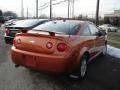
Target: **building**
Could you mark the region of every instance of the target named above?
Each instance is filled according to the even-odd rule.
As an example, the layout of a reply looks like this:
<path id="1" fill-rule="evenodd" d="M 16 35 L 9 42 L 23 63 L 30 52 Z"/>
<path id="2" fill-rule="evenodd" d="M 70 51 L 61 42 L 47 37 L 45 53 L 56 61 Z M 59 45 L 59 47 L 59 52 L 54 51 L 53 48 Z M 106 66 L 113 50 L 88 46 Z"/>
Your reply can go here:
<path id="1" fill-rule="evenodd" d="M 114 12 L 110 14 L 106 14 L 104 15 L 104 19 L 105 23 L 108 23 L 116 26 L 120 26 L 120 10 L 114 10 Z"/>

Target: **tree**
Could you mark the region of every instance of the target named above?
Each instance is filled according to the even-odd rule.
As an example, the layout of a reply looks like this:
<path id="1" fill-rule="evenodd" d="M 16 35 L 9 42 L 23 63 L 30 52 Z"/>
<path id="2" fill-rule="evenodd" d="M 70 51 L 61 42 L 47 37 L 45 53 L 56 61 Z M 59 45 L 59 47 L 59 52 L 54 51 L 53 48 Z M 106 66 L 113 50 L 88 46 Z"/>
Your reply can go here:
<path id="1" fill-rule="evenodd" d="M 109 18 L 105 17 L 104 20 L 105 25 L 106 24 L 110 24 L 110 22 Z"/>
<path id="2" fill-rule="evenodd" d="M 4 19 L 3 14 L 1 9 L 0 12 L 0 24 L 3 23 L 4 23 Z"/>
<path id="3" fill-rule="evenodd" d="M 3 16 L 2 11 L 1 9 L 0 12 L 0 16 Z"/>
<path id="4" fill-rule="evenodd" d="M 48 17 L 44 14 L 43 14 L 38 17 L 42 19 L 47 19 Z"/>
<path id="5" fill-rule="evenodd" d="M 81 20 L 83 17 L 83 15 L 81 14 L 78 16 L 78 20 Z"/>
<path id="6" fill-rule="evenodd" d="M 3 13 L 4 16 L 10 19 L 16 19 L 17 18 L 17 14 L 11 11 L 7 11 Z"/>

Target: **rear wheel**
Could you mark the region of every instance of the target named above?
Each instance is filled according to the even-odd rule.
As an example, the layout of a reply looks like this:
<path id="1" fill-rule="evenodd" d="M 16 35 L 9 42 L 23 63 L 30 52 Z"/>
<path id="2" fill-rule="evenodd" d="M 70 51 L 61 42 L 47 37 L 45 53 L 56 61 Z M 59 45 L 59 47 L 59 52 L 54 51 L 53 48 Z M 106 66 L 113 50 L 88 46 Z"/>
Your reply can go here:
<path id="1" fill-rule="evenodd" d="M 79 72 L 79 78 L 83 79 L 86 75 L 87 67 L 87 57 L 88 56 L 84 55 L 81 60 L 79 69 L 78 74 Z"/>
<path id="2" fill-rule="evenodd" d="M 89 58 L 89 55 L 88 54 L 84 54 L 80 60 L 80 62 L 79 66 L 73 73 L 69 75 L 71 78 L 75 78 L 84 79 L 86 75 L 87 71 L 87 66 Z"/>

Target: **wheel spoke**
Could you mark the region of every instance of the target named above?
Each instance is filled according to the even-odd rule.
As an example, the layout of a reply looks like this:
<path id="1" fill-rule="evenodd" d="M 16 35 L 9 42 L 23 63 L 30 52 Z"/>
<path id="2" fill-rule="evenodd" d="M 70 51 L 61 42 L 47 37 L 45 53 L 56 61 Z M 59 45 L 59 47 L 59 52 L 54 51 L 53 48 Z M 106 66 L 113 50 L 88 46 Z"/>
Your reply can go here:
<path id="1" fill-rule="evenodd" d="M 84 77 L 86 73 L 86 59 L 84 59 L 83 61 L 82 59 L 81 66 L 81 77 Z"/>

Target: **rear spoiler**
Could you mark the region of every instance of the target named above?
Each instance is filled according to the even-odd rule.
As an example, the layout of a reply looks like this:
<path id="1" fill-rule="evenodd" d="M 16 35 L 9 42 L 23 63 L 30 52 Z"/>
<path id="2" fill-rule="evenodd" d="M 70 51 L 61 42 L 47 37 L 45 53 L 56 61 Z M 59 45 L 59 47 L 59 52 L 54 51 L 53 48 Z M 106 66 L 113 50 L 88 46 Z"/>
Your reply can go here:
<path id="1" fill-rule="evenodd" d="M 33 29 L 35 30 L 31 30 L 28 32 L 35 32 L 33 31 L 37 32 L 41 31 L 42 32 L 48 32 L 50 36 L 55 36 L 55 34 L 60 34 L 64 35 L 62 34 L 66 35 L 66 33 L 53 31 L 45 30 L 37 30 Z M 38 34 L 39 34 L 39 33 L 38 32 Z"/>

